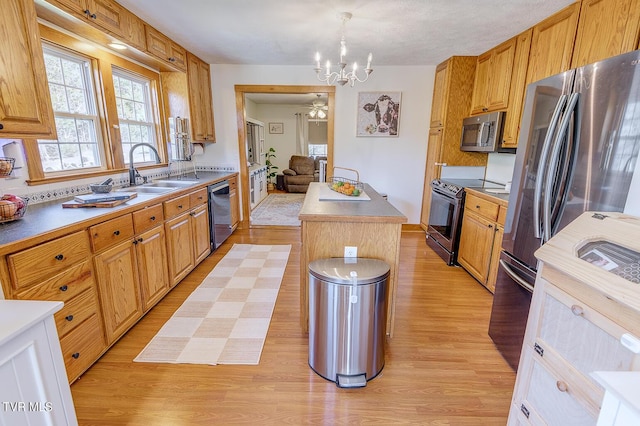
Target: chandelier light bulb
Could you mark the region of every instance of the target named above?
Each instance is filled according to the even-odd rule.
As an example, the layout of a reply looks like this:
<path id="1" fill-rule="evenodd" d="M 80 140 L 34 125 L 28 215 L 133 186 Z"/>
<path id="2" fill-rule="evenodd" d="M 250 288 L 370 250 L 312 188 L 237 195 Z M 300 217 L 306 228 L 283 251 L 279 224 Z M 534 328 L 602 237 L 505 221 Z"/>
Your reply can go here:
<path id="1" fill-rule="evenodd" d="M 352 71 L 347 72 L 345 68 L 347 64 L 346 56 L 347 52 L 346 41 L 344 31 L 346 24 L 352 17 L 351 13 L 345 12 L 340 15 L 342 22 L 342 36 L 340 42 L 340 57 L 337 71 L 332 72 L 330 68 L 330 62 L 327 60 L 324 72 L 320 66 L 320 52 L 316 52 L 315 58 L 316 66 L 315 71 L 319 80 L 325 82 L 329 85 L 336 84 L 344 85 L 348 83 L 353 87 L 356 81 L 361 82 L 365 82 L 373 71 L 371 67 L 372 59 L 372 53 L 368 53 L 367 64 L 364 77 L 357 76 L 358 67 L 356 62 L 353 63 Z"/>

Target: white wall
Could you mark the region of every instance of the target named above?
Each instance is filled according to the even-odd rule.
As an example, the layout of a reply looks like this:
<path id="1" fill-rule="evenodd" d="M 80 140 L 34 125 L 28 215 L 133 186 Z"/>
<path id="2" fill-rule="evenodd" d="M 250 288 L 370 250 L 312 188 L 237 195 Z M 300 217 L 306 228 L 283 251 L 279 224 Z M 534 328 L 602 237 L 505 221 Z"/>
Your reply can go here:
<path id="1" fill-rule="evenodd" d="M 353 87 L 337 87 L 336 94 L 334 149 L 334 165 L 357 169 L 361 180 L 371 185 L 379 192 L 387 194 L 390 202 L 406 216 L 411 224 L 419 223 L 422 196 L 428 127 L 435 70 L 435 66 L 414 66 L 394 67 L 376 67 L 368 82 L 358 83 Z M 216 129 L 216 144 L 208 144 L 198 164 L 221 165 L 231 164 L 239 167 L 239 161 L 234 84 L 278 85 L 319 85 L 311 66 L 265 66 L 211 65 L 213 99 Z M 398 138 L 373 138 L 355 137 L 357 105 L 357 97 L 359 91 L 402 91 Z"/>

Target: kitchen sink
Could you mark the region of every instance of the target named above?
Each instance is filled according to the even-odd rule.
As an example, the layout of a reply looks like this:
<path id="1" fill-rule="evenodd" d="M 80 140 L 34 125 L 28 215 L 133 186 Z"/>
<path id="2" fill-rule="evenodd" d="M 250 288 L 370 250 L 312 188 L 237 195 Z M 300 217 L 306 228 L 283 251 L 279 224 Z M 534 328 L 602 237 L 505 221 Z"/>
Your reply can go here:
<path id="1" fill-rule="evenodd" d="M 118 192 L 129 192 L 144 193 L 157 194 L 161 194 L 172 191 L 178 188 L 174 187 L 165 187 L 143 186 L 134 186 L 132 187 L 128 187 L 119 189 Z"/>
<path id="2" fill-rule="evenodd" d="M 159 180 L 149 184 L 143 185 L 146 187 L 155 187 L 176 188 L 190 186 L 195 184 L 199 182 L 194 180 Z"/>

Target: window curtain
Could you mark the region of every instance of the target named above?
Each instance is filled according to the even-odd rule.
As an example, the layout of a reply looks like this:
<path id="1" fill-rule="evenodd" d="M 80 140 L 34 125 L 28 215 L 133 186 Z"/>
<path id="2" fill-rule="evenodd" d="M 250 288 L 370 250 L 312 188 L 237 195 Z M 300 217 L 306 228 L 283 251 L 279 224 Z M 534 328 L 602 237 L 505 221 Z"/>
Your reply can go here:
<path id="1" fill-rule="evenodd" d="M 305 113 L 296 113 L 296 155 L 308 156 L 308 121 Z"/>

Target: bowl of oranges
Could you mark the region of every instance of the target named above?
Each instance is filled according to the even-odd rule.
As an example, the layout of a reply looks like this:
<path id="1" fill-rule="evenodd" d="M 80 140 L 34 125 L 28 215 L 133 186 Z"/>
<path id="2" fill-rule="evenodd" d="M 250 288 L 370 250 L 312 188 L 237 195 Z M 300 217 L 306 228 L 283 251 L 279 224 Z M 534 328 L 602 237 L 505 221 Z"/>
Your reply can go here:
<path id="1" fill-rule="evenodd" d="M 334 178 L 329 178 L 328 183 L 329 188 L 332 190 L 348 196 L 352 196 L 356 197 L 360 195 L 363 191 L 363 184 L 360 182 L 345 178 L 333 177 Z"/>

